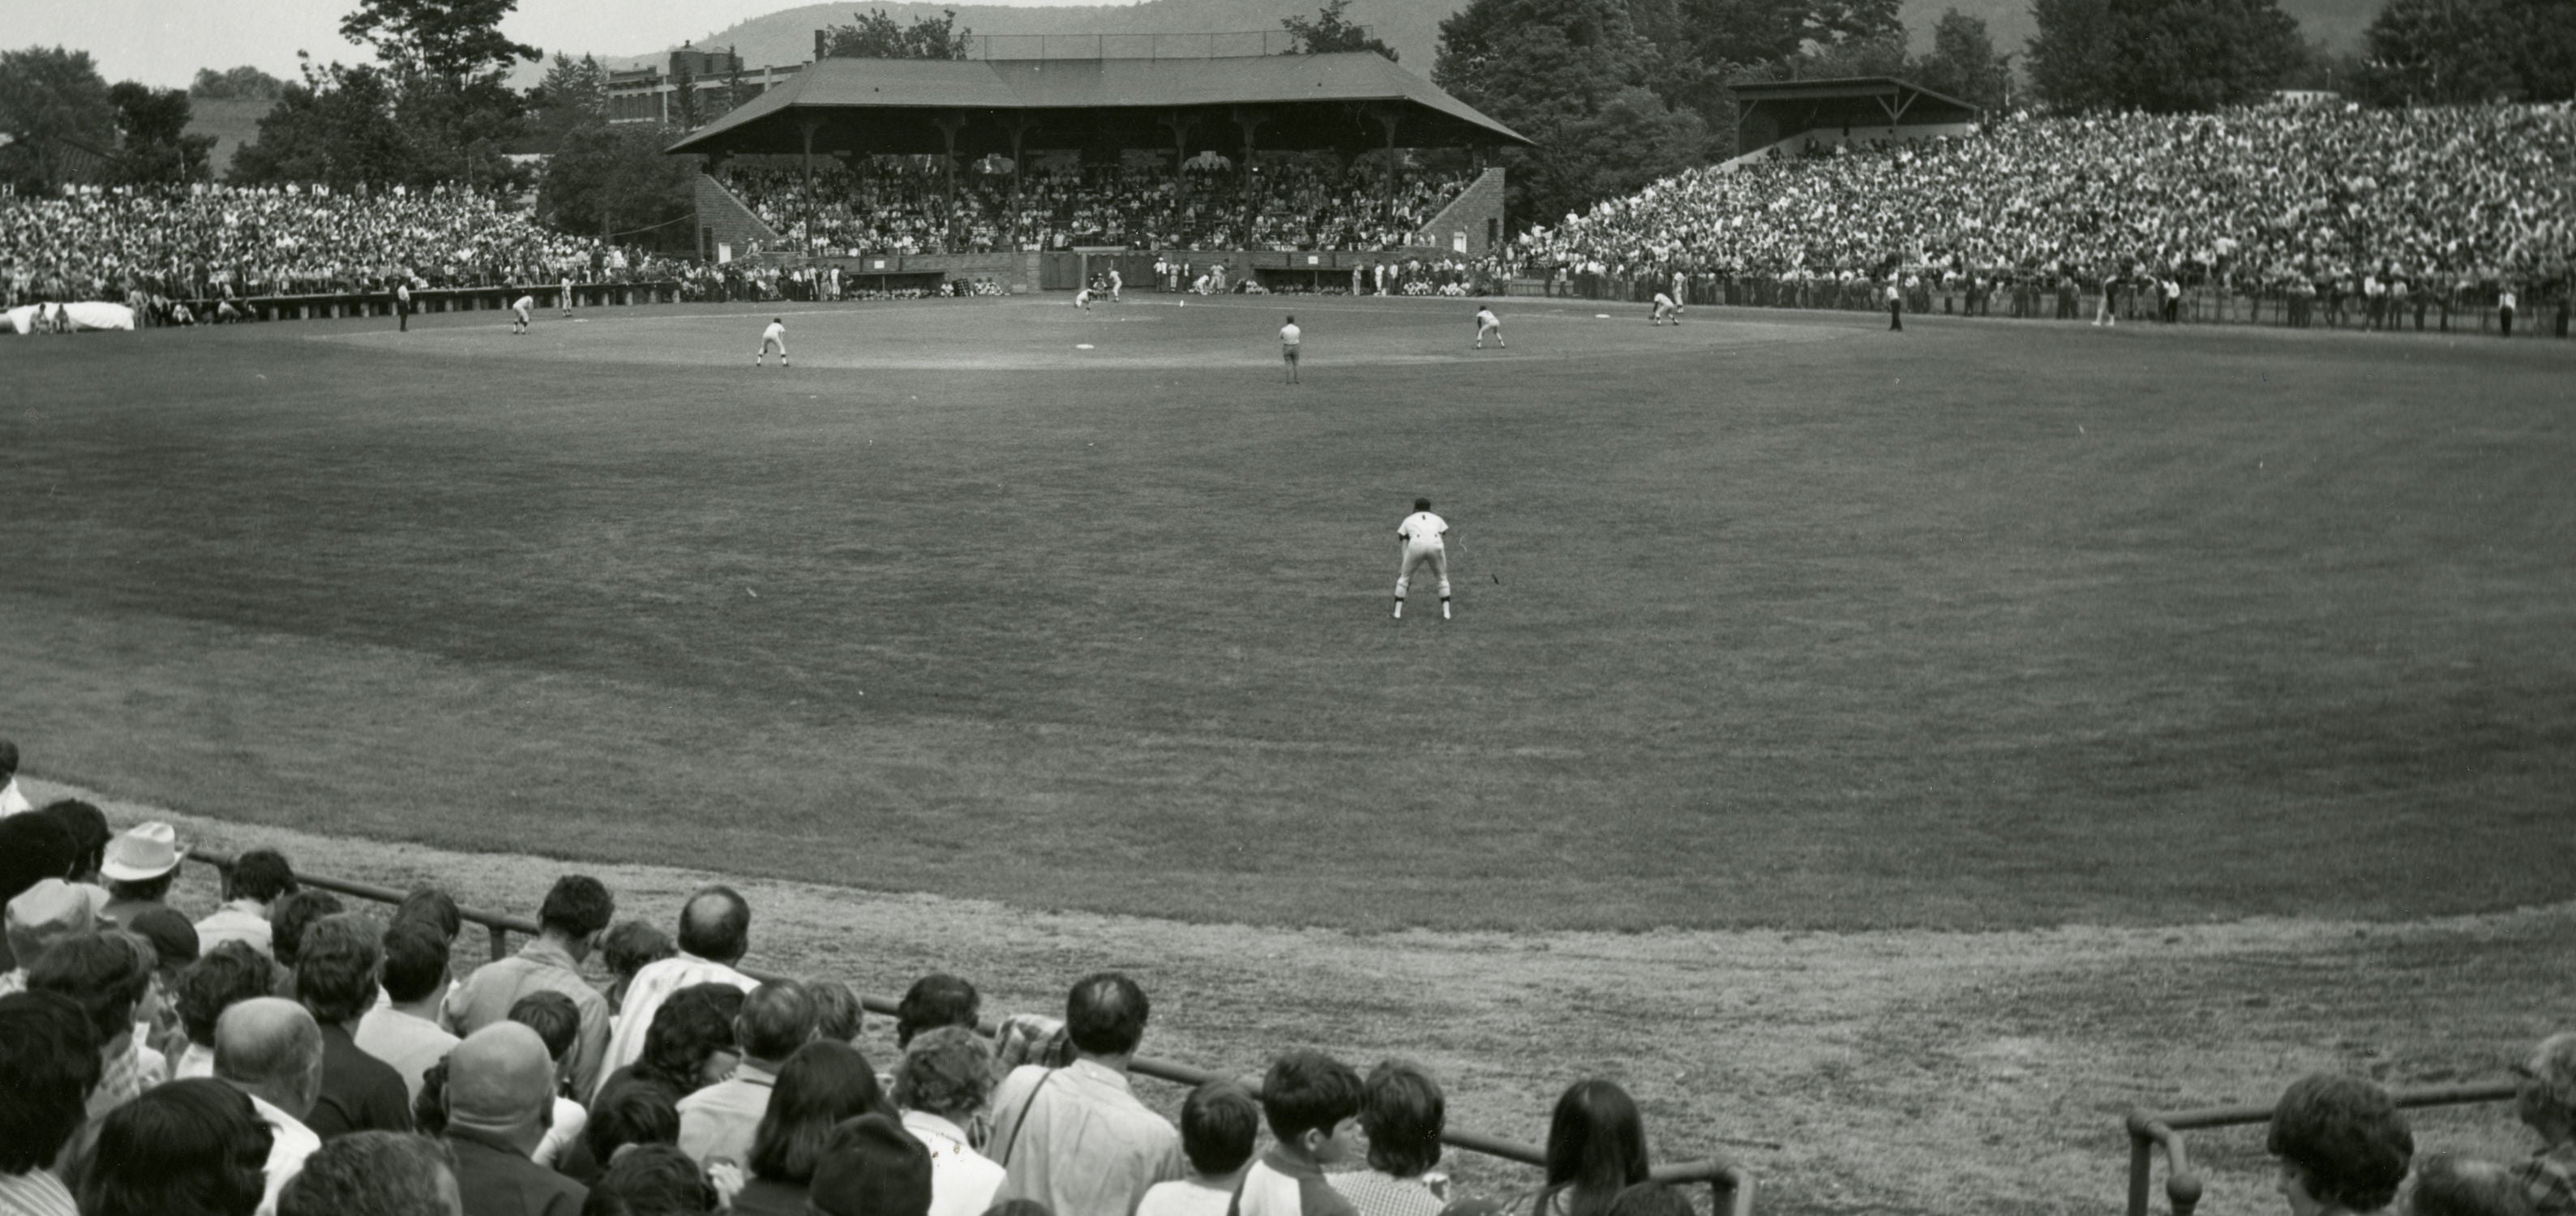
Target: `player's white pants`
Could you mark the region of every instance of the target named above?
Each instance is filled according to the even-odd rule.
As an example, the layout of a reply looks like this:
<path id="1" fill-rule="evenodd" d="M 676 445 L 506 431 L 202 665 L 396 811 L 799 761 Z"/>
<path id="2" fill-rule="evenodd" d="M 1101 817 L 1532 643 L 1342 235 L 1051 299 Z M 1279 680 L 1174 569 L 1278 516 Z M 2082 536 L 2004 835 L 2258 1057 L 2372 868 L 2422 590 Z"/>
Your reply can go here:
<path id="1" fill-rule="evenodd" d="M 1437 540 L 1429 542 L 1408 541 L 1404 550 L 1395 587 L 1395 596 L 1400 599 L 1406 595 L 1413 572 L 1427 564 L 1437 581 L 1440 597 L 1449 598 L 1451 590 L 1447 569 L 1445 545 Z"/>
<path id="2" fill-rule="evenodd" d="M 1670 306 L 1657 303 L 1652 310 L 1652 320 L 1659 324 L 1669 319 L 1677 324 L 1681 312 L 1680 307 L 1676 305 Z"/>
<path id="3" fill-rule="evenodd" d="M 1498 324 L 1480 325 L 1476 341 L 1480 346 L 1489 335 L 1499 344 L 1502 340 L 1502 327 Z"/>
<path id="4" fill-rule="evenodd" d="M 773 349 L 784 363 L 788 357 L 788 351 L 782 340 L 771 338 L 763 338 L 761 349 L 755 360 L 765 358 Z"/>

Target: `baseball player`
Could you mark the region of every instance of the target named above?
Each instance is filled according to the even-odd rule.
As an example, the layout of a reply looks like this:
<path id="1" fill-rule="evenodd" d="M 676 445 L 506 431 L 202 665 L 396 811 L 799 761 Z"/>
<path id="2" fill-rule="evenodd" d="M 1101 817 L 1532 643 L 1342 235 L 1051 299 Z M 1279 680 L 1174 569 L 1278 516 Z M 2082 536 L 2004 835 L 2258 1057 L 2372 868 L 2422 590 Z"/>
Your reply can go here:
<path id="1" fill-rule="evenodd" d="M 1498 348 L 1506 347 L 1507 343 L 1503 339 L 1500 320 L 1489 306 L 1480 306 L 1475 315 L 1477 327 L 1476 349 L 1483 349 L 1487 335 L 1491 335 Z"/>
<path id="2" fill-rule="evenodd" d="M 773 317 L 772 322 L 764 329 L 760 349 L 755 358 L 755 367 L 765 366 L 765 358 L 772 349 L 776 349 L 782 369 L 789 366 L 788 353 L 785 342 L 785 328 L 782 317 Z"/>
<path id="3" fill-rule="evenodd" d="M 1110 297 L 1114 304 L 1123 301 L 1123 275 L 1113 267 L 1108 274 Z"/>
<path id="4" fill-rule="evenodd" d="M 1090 311 L 1093 298 L 1093 290 L 1087 286 L 1079 288 L 1073 302 L 1079 308 L 1085 311 Z"/>
<path id="5" fill-rule="evenodd" d="M 1298 371 L 1302 331 L 1292 315 L 1288 315 L 1278 335 L 1282 345 L 1285 383 L 1299 383 Z"/>
<path id="6" fill-rule="evenodd" d="M 524 335 L 529 332 L 530 316 L 535 304 L 532 294 L 523 294 L 511 306 L 514 316 L 512 332 L 516 335 Z"/>
<path id="7" fill-rule="evenodd" d="M 569 318 L 573 310 L 573 284 L 568 274 L 560 276 L 559 293 L 560 316 Z"/>
<path id="8" fill-rule="evenodd" d="M 1668 320 L 1677 327 L 1682 314 L 1682 306 L 1676 302 L 1672 296 L 1664 292 L 1657 292 L 1653 299 L 1652 322 L 1659 327 Z"/>
<path id="9" fill-rule="evenodd" d="M 1414 500 L 1414 513 L 1403 520 L 1396 529 L 1403 543 L 1398 576 L 1395 587 L 1394 619 L 1401 619 L 1412 572 L 1426 565 L 1437 579 L 1443 619 L 1450 619 L 1451 587 L 1447 569 L 1444 535 L 1451 529 L 1443 519 L 1430 511 L 1431 503 L 1426 497 Z"/>

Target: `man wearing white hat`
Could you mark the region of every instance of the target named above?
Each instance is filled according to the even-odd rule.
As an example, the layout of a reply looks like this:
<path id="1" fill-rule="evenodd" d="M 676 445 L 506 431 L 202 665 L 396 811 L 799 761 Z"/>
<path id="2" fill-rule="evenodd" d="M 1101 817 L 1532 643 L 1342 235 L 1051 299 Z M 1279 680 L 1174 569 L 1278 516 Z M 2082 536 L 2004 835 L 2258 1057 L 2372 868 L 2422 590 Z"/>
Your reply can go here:
<path id="1" fill-rule="evenodd" d="M 167 894 L 185 852 L 176 845 L 174 829 L 167 823 L 155 821 L 138 825 L 108 842 L 99 871 L 108 884 L 109 900 L 99 913 L 100 918 L 123 925 L 131 915 L 153 907 L 165 907 Z"/>

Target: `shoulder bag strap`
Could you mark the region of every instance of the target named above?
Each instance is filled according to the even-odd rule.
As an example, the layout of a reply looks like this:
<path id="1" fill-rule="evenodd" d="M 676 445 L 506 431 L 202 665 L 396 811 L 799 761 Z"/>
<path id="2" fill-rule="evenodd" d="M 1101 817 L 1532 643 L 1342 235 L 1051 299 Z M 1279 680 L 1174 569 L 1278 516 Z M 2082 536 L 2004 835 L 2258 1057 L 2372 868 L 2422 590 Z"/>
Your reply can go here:
<path id="1" fill-rule="evenodd" d="M 1006 1141 L 1001 1152 L 996 1158 L 1007 1170 L 1010 1166 L 1012 1153 L 1025 1125 L 1025 1121 L 1038 1095 L 1059 1070 L 1048 1069 L 1037 1084 L 1033 1086 L 1012 1126 L 1010 1135 Z"/>

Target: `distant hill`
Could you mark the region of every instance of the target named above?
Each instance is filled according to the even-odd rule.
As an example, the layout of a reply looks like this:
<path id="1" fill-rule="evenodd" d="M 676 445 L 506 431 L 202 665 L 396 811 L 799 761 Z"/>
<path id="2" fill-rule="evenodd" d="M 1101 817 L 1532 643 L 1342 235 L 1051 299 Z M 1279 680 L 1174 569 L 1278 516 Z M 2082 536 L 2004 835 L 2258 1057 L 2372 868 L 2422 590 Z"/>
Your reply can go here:
<path id="1" fill-rule="evenodd" d="M 691 40 L 701 48 L 733 47 L 750 67 L 803 63 L 811 57 L 813 30 L 852 22 L 858 13 L 880 6 L 902 25 L 955 8 L 959 25 L 985 35 L 1161 33 L 1220 33 L 1279 30 L 1284 17 L 1313 17 L 1321 0 L 1146 0 L 1135 4 L 1057 7 L 1021 7 L 993 4 L 875 3 L 857 0 L 786 8 Z M 1465 6 L 1468 0 L 1353 0 L 1347 14 L 1397 50 L 1405 66 L 1427 77 L 1436 59 L 1439 24 Z M 2033 31 L 2029 0 L 1903 0 L 1902 16 L 1918 50 L 1927 49 L 1931 27 L 1950 8 L 1985 19 L 1999 51 L 2018 54 Z M 2283 9 L 2298 18 L 2307 37 L 2337 51 L 2357 49 L 2382 0 L 2282 0 Z M 659 61 L 666 49 L 600 56 L 603 62 L 622 69 Z M 535 83 L 542 70 L 533 64 L 520 72 L 522 86 Z"/>

